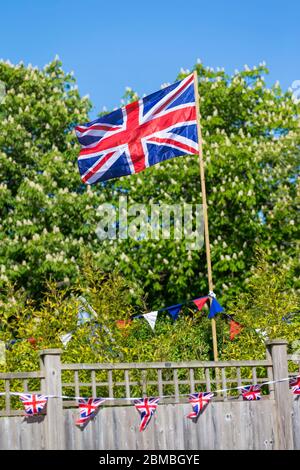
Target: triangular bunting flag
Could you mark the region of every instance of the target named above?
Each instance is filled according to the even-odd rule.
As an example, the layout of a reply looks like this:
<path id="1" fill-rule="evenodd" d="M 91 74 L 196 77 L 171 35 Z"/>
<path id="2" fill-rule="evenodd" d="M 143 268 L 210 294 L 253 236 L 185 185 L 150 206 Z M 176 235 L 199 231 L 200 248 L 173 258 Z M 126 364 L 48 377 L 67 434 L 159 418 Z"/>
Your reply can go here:
<path id="1" fill-rule="evenodd" d="M 44 395 L 38 394 L 21 394 L 20 396 L 20 400 L 21 400 L 24 406 L 26 415 L 29 416 L 36 415 L 42 412 L 45 407 L 47 403 L 48 397 Z"/>
<path id="2" fill-rule="evenodd" d="M 80 413 L 80 418 L 76 420 L 76 425 L 82 425 L 86 423 L 90 418 L 94 417 L 97 411 L 99 406 L 106 400 L 102 398 L 83 398 L 78 400 L 78 405 Z"/>
<path id="3" fill-rule="evenodd" d="M 204 410 L 212 398 L 213 398 L 214 394 L 210 392 L 201 392 L 199 393 L 190 394 L 189 397 L 189 401 L 192 405 L 193 411 L 186 417 L 192 419 L 197 419 L 202 411 L 204 411 Z"/>
<path id="4" fill-rule="evenodd" d="M 250 401 L 255 400 L 260 400 L 261 398 L 261 389 L 259 385 L 250 385 L 242 388 L 242 395 L 245 401 L 246 400 Z"/>
<path id="5" fill-rule="evenodd" d="M 210 307 L 210 311 L 208 317 L 209 318 L 213 318 L 216 314 L 221 312 L 225 310 L 224 309 L 219 303 L 216 299 L 217 298 L 212 298 Z"/>
<path id="6" fill-rule="evenodd" d="M 66 346 L 71 339 L 72 338 L 72 334 L 71 332 L 63 335 L 60 335 L 60 339 L 64 346 Z"/>
<path id="7" fill-rule="evenodd" d="M 148 425 L 157 408 L 159 400 L 159 398 L 152 398 L 154 397 L 149 398 L 145 397 L 146 398 L 135 400 L 134 403 L 136 408 L 140 414 L 141 420 L 140 428 L 139 429 L 140 431 L 144 431 Z"/>
<path id="8" fill-rule="evenodd" d="M 155 326 L 158 313 L 158 311 L 154 311 L 146 314 L 143 314 L 143 316 L 148 322 L 153 331 L 154 331 Z"/>
<path id="9" fill-rule="evenodd" d="M 209 298 L 207 295 L 206 297 L 204 297 L 193 300 L 193 302 L 197 307 L 200 312 L 204 306 Z"/>
<path id="10" fill-rule="evenodd" d="M 182 304 L 178 304 L 170 307 L 167 307 L 166 309 L 171 316 L 172 316 L 173 320 L 177 320 L 178 316 L 182 306 Z"/>

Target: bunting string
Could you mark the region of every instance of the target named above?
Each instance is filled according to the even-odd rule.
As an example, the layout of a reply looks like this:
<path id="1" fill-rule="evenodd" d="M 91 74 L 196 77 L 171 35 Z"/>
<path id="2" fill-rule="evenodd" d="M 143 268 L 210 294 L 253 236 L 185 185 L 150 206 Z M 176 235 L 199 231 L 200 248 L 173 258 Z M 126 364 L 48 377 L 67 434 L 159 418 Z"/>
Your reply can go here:
<path id="1" fill-rule="evenodd" d="M 300 394 L 300 375 L 296 375 L 285 378 L 269 381 L 258 383 L 259 387 L 270 385 L 287 381 L 293 382 L 295 379 L 298 383 L 298 385 L 293 385 L 293 388 L 296 387 L 296 392 L 298 386 L 299 392 L 295 394 Z M 43 395 L 44 397 L 49 398 L 57 398 L 73 400 L 84 400 L 88 397 L 79 396 L 57 395 Z M 106 401 L 122 400 L 127 401 L 133 401 L 143 399 L 143 397 L 122 397 L 118 398 L 112 397 L 101 397 Z M 225 392 L 237 390 L 241 390 L 245 389 L 245 384 L 240 386 L 221 389 L 218 389 L 212 392 L 215 395 Z M 189 397 L 191 393 L 181 394 L 177 395 L 173 394 L 169 395 L 162 395 L 158 397 L 159 399 L 180 397 L 179 398 Z M 0 392 L 0 396 L 10 395 L 15 396 L 20 396 L 24 395 L 24 392 L 10 392 Z"/>

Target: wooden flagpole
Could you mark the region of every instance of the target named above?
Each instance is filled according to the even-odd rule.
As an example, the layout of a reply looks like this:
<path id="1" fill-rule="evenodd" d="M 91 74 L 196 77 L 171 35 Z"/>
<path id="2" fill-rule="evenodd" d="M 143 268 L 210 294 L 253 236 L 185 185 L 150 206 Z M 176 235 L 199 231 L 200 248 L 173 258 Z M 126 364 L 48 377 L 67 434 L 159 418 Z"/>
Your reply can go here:
<path id="1" fill-rule="evenodd" d="M 209 291 L 213 291 L 212 270 L 211 263 L 211 259 L 209 237 L 208 217 L 207 204 L 206 193 L 205 178 L 204 167 L 203 152 L 202 135 L 200 123 L 200 112 L 199 99 L 198 82 L 198 78 L 197 71 L 194 71 L 194 88 L 195 92 L 196 112 L 199 149 L 198 153 L 199 155 L 200 176 L 202 197 L 204 228 L 206 251 L 207 268 L 208 276 L 208 281 Z M 218 361 L 217 337 L 216 328 L 216 323 L 213 317 L 211 321 L 212 327 L 213 347 L 214 361 Z"/>

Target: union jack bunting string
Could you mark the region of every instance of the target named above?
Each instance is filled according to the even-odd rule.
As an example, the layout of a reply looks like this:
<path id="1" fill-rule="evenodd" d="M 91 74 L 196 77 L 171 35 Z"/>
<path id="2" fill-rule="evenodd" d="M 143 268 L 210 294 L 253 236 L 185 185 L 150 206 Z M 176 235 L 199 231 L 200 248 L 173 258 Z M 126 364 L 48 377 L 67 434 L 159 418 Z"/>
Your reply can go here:
<path id="1" fill-rule="evenodd" d="M 182 80 L 154 93 L 114 111 L 93 121 L 75 128 L 77 137 L 82 147 L 79 155 L 78 164 L 82 182 L 90 184 L 140 172 L 151 166 L 168 159 L 187 154 L 194 154 L 198 153 L 197 118 L 194 85 L 194 75 L 192 74 Z"/>
<path id="2" fill-rule="evenodd" d="M 87 399 L 83 398 L 78 400 L 78 404 L 80 412 L 80 418 L 76 420 L 76 425 L 80 425 L 84 424 L 90 419 L 94 416 L 98 408 L 105 400 L 106 399 L 98 398 L 89 398 Z"/>
<path id="3" fill-rule="evenodd" d="M 39 414 L 45 407 L 47 403 L 48 397 L 44 395 L 38 394 L 20 394 L 20 399 L 22 402 L 24 406 L 26 415 L 31 416 Z"/>
<path id="4" fill-rule="evenodd" d="M 214 393 L 206 392 L 199 392 L 201 393 L 197 393 L 191 394 L 189 396 L 189 401 L 192 405 L 193 411 L 186 417 L 192 419 L 197 419 L 202 411 L 203 411 L 210 401 L 214 396 Z"/>
<path id="5" fill-rule="evenodd" d="M 297 378 L 292 378 L 290 381 L 290 387 L 294 395 L 300 395 L 300 377 L 295 377 Z"/>
<path id="6" fill-rule="evenodd" d="M 140 413 L 141 421 L 139 430 L 144 431 L 148 425 L 152 417 L 155 412 L 158 405 L 159 399 L 160 398 L 149 398 L 145 397 L 145 398 L 137 400 L 134 401 L 135 406 L 139 413 Z"/>
<path id="7" fill-rule="evenodd" d="M 256 400 L 260 400 L 261 398 L 261 387 L 258 385 L 249 385 L 251 386 L 246 386 L 242 388 L 242 395 L 245 400 L 250 400 L 248 401 Z"/>

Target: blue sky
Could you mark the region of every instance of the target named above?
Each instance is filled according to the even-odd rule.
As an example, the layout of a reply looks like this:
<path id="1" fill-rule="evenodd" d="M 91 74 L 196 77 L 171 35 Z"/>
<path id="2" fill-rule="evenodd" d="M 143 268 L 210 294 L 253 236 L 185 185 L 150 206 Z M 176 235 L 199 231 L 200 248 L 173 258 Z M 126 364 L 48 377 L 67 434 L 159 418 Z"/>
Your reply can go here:
<path id="1" fill-rule="evenodd" d="M 300 79 L 300 0 L 285 1 L 269 0 L 245 2 L 234 0 L 180 0 L 123 1 L 85 0 L 52 0 L 48 2 L 33 0 L 15 0 L 11 2 L 0 2 L 0 57 L 15 63 L 21 61 L 42 67 L 58 54 L 66 71 L 74 71 L 82 95 L 89 94 L 95 107 L 92 116 L 104 106 L 111 108 L 119 105 L 126 86 L 130 86 L 140 94 L 154 92 L 163 82 L 172 82 L 181 68 L 191 68 L 198 58 L 211 67 L 224 67 L 229 72 L 242 68 L 244 64 L 253 65 L 265 60 L 271 72 L 269 81 L 279 80 L 283 88 L 288 88 L 294 80 Z"/>

